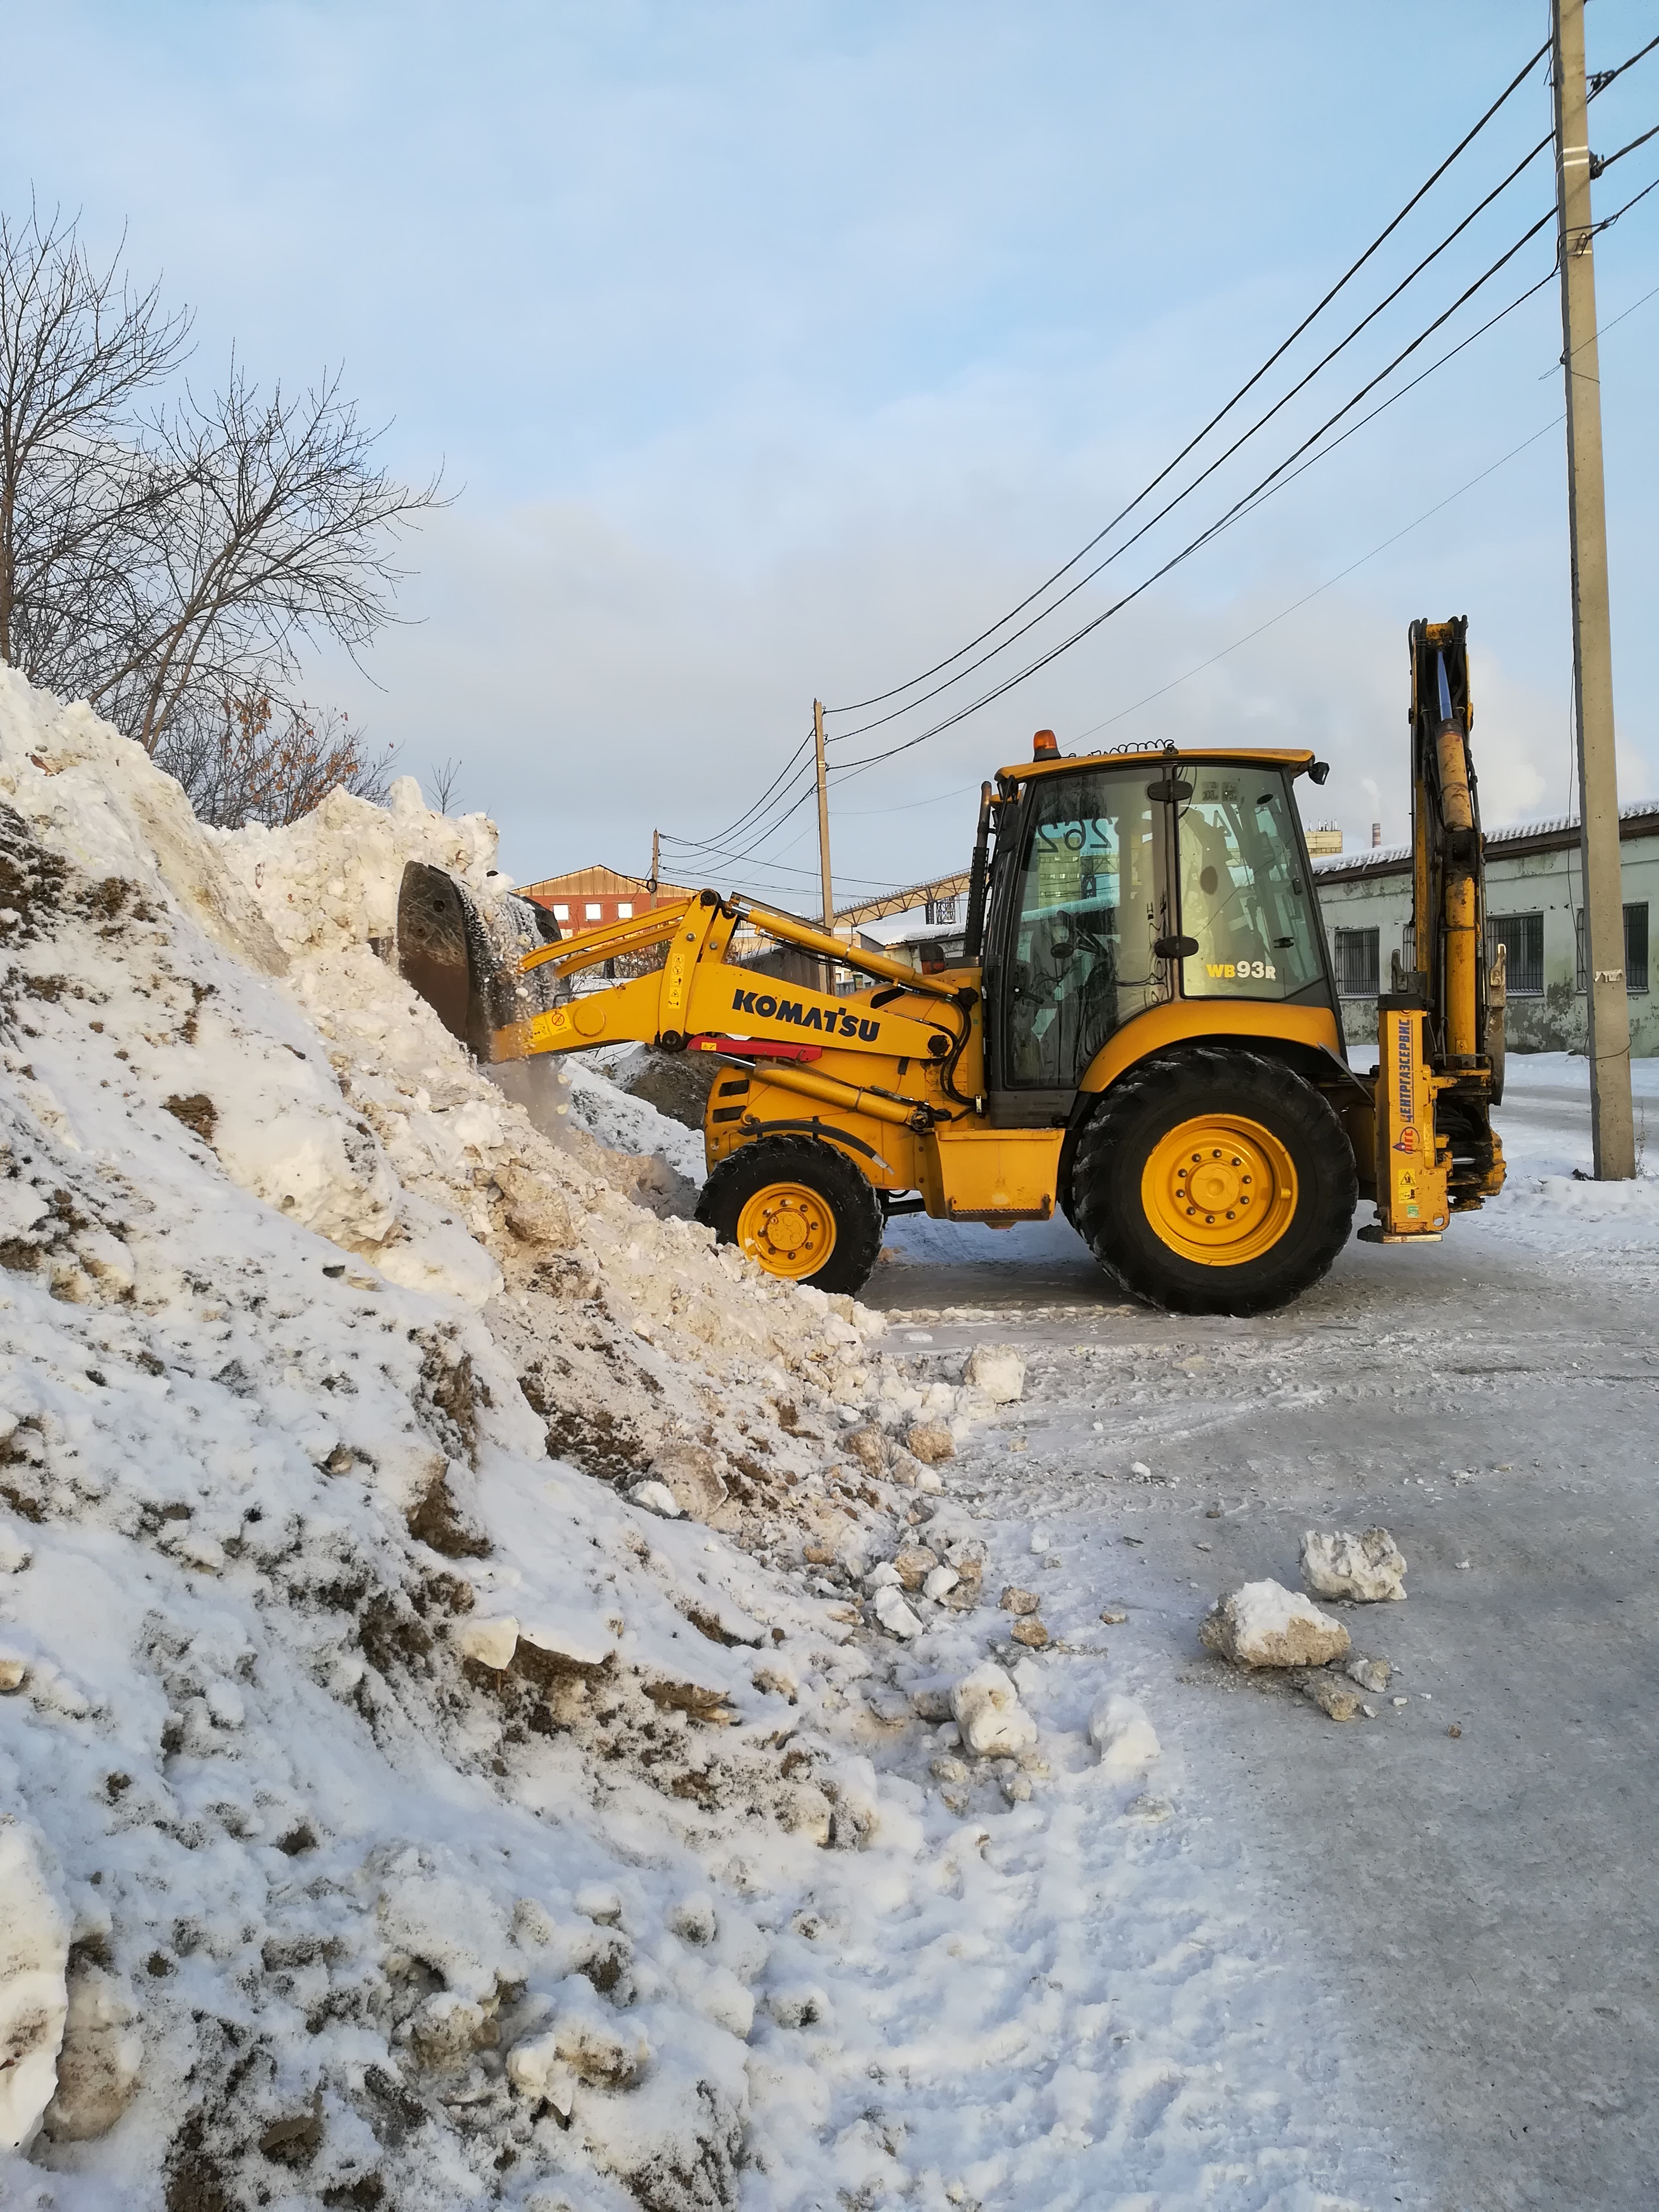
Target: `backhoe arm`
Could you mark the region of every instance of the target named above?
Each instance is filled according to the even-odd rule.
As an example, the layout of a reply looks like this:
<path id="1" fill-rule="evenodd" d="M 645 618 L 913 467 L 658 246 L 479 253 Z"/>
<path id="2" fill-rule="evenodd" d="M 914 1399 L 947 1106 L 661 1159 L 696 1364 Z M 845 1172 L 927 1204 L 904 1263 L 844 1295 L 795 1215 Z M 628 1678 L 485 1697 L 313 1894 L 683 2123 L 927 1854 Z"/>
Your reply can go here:
<path id="1" fill-rule="evenodd" d="M 1395 964 L 1394 990 L 1379 1000 L 1379 1056 L 1376 1106 L 1377 1222 L 1368 1236 L 1385 1243 L 1439 1236 L 1451 1211 L 1472 1209 L 1502 1188 L 1504 1175 L 1501 1145 L 1491 1123 L 1495 1063 L 1502 1067 L 1502 998 L 1490 985 L 1485 953 L 1485 863 L 1470 741 L 1473 718 L 1466 647 L 1467 618 L 1440 623 L 1414 623 L 1410 629 L 1413 823 L 1411 965 Z"/>

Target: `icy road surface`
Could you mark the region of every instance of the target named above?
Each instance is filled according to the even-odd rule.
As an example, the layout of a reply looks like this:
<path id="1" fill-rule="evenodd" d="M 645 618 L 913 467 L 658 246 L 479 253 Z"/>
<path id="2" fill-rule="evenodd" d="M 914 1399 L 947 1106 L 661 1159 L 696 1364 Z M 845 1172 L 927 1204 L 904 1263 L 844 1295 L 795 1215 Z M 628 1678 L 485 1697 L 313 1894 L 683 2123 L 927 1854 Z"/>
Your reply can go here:
<path id="1" fill-rule="evenodd" d="M 1500 1121 L 1511 1169 L 1504 1199 L 1419 1251 L 1349 1245 L 1328 1281 L 1288 1313 L 1249 1322 L 1165 1318 L 1115 1301 L 1064 1224 L 1001 1235 L 905 1221 L 866 1297 L 893 1318 L 892 1351 L 950 1365 L 976 1342 L 1016 1344 L 1029 1360 L 1024 1400 L 968 1445 L 951 1489 L 978 1492 L 992 1553 L 985 1583 L 1029 1585 L 1061 1644 L 1111 1650 L 1115 1682 L 1143 1699 L 1166 1747 L 1152 1784 L 1174 1808 L 1144 1843 L 1212 1896 L 1231 1859 L 1267 1965 L 1331 2006 L 1328 2077 L 1308 2063 L 1322 2028 L 1261 2017 L 1243 2104 L 1264 2095 L 1278 2035 L 1289 2110 L 1316 2095 L 1344 2154 L 1311 2163 L 1355 2202 L 1476 2212 L 1526 2207 L 1651 2207 L 1659 2166 L 1653 1911 L 1659 1688 L 1653 1595 L 1659 1523 L 1659 1182 L 1607 1188 L 1571 1180 L 1590 1160 L 1586 1063 L 1544 1055 L 1513 1061 Z M 1387 1657 L 1398 1671 L 1370 1719 L 1338 1726 L 1301 1698 L 1231 1675 L 1197 1646 L 1195 1626 L 1217 1590 L 1267 1575 L 1295 1587 L 1300 1533 L 1382 1522 L 1409 1559 L 1407 1604 L 1340 1608 L 1360 1653 Z M 1155 2039 L 1145 2054 L 1144 2110 L 1227 2097 L 1228 2081 L 1201 2084 L 1190 2048 L 1160 2070 Z M 1171 1978 L 1203 1959 L 1207 1930 L 1196 1923 L 1160 1963 Z M 1659 1113 L 1659 1063 L 1637 1063 L 1638 1124 Z M 1081 1975 L 1091 1944 L 1087 1899 L 1079 1898 L 1073 1958 L 1051 1972 Z M 1044 1695 L 1063 1704 L 1066 1673 L 1099 1660 L 1043 1658 Z"/>

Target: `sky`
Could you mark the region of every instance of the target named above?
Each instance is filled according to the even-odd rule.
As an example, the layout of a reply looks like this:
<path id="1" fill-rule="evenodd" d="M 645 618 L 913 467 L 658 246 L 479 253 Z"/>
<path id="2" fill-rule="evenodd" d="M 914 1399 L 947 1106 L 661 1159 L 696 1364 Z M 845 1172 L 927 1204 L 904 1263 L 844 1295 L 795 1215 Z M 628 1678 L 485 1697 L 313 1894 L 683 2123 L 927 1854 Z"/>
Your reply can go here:
<path id="1" fill-rule="evenodd" d="M 988 0 L 689 0 L 295 5 L 199 0 L 25 7 L 1 0 L 10 85 L 0 198 L 79 209 L 86 234 L 196 312 L 193 380 L 211 383 L 235 355 L 257 380 L 298 384 L 338 368 L 396 473 L 418 483 L 441 466 L 449 500 L 404 546 L 398 620 L 356 667 L 321 644 L 305 672 L 313 702 L 343 707 L 430 789 L 436 764 L 459 762 L 455 803 L 501 823 L 503 866 L 524 881 L 597 860 L 642 872 L 660 830 L 667 876 L 817 903 L 816 819 L 795 768 L 750 831 L 728 837 L 806 737 L 814 696 L 840 710 L 946 660 L 1043 582 L 1156 477 L 1398 211 L 1548 35 L 1540 6 L 1402 0 L 1389 9 Z M 1212 525 L 1455 301 L 1552 204 L 1548 149 L 1330 365 L 1136 545 L 1150 500 L 1098 550 L 1118 556 L 1055 615 L 945 692 L 861 737 L 869 713 L 831 712 L 832 846 L 841 899 L 963 866 L 980 781 L 1052 726 L 1063 749 L 1160 740 L 1310 744 L 1333 764 L 1306 812 L 1362 844 L 1407 830 L 1407 623 L 1468 615 L 1483 810 L 1492 824 L 1569 804 L 1571 655 L 1559 295 L 1548 224 L 1338 427 L 1346 427 L 1540 279 L 1538 294 L 1042 670 L 955 726 L 856 775 L 852 764 L 926 729 L 1111 605 Z M 1621 797 L 1659 797 L 1658 411 L 1659 191 L 1596 240 Z M 1550 130 L 1544 64 L 1224 427 L 1244 430 L 1387 294 Z M 1659 52 L 1592 107 L 1592 147 L 1609 154 L 1659 120 Z M 1593 0 L 1589 67 L 1621 63 L 1659 29 L 1650 0 Z M 1598 216 L 1659 176 L 1658 139 L 1597 181 Z M 1164 487 L 1176 492 L 1226 441 L 1218 433 Z"/>

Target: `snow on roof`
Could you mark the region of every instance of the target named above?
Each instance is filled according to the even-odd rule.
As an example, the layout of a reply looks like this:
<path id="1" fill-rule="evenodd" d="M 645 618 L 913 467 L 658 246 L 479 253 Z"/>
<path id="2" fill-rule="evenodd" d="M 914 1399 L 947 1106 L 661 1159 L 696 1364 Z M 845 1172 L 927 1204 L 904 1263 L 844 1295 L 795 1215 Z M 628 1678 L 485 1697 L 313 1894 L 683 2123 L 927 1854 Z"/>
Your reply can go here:
<path id="1" fill-rule="evenodd" d="M 1412 848 L 1408 842 L 1368 848 L 1355 853 L 1314 856 L 1310 864 L 1316 877 L 1389 870 L 1409 864 Z M 1576 835 L 1580 826 L 1580 816 L 1574 812 L 1531 820 L 1485 831 L 1485 842 L 1488 851 L 1526 841 Z M 1642 800 L 1626 803 L 1620 809 L 1620 823 L 1639 820 L 1651 821 L 1654 834 L 1659 834 L 1659 800 Z"/>

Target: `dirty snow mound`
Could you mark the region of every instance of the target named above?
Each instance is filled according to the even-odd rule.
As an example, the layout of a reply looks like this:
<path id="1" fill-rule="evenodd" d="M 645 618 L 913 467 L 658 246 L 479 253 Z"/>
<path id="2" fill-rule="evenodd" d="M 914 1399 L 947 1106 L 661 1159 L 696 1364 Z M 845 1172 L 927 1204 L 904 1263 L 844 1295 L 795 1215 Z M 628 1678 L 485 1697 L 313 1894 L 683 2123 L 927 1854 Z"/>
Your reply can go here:
<path id="1" fill-rule="evenodd" d="M 738 2157 L 764 2158 L 787 2051 L 755 2075 L 744 2037 L 801 1946 L 775 1931 L 809 1893 L 847 1910 L 823 1844 L 860 1842 L 908 1864 L 919 1840 L 844 1742 L 845 1687 L 870 1667 L 844 1625 L 692 1520 L 641 1514 L 622 1492 L 651 1470 L 679 1470 L 685 1511 L 757 1545 L 857 1547 L 894 1493 L 835 1455 L 846 1412 L 896 1419 L 921 1403 L 872 1364 L 872 1316 L 768 1280 L 693 1224 L 634 1201 L 623 1164 L 584 1133 L 559 1143 L 476 1069 L 377 946 L 405 857 L 438 857 L 488 897 L 487 828 L 336 798 L 295 830 L 210 836 L 136 745 L 0 669 L 0 1563 L 7 1729 L 0 1765 L 0 2195 L 38 2205 L 467 2204 L 558 2175 L 581 2201 L 703 2208 L 734 2203 Z"/>

